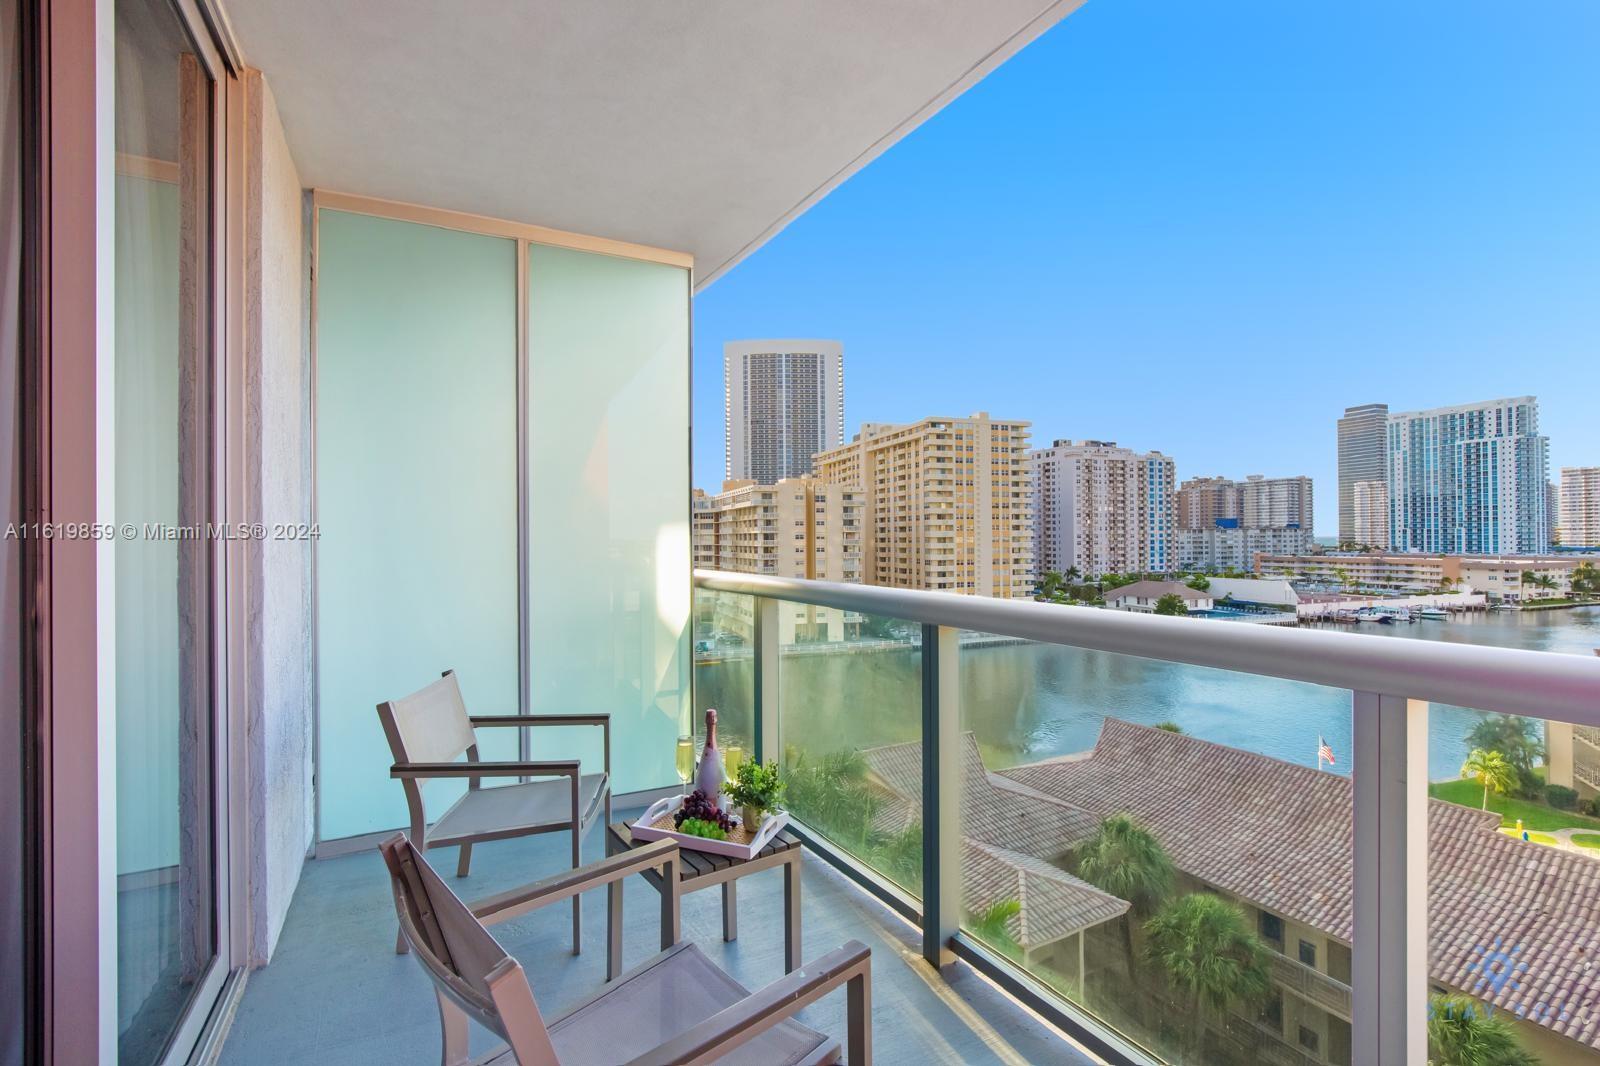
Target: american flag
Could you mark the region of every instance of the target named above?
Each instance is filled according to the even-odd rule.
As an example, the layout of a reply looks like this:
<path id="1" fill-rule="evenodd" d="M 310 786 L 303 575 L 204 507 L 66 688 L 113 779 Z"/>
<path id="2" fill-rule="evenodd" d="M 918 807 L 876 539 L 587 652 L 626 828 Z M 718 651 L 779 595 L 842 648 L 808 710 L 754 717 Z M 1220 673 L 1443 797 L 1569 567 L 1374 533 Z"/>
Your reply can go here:
<path id="1" fill-rule="evenodd" d="M 1325 760 L 1330 766 L 1337 764 L 1333 750 L 1319 734 L 1318 753 L 1318 767 L 1320 767 Z"/>

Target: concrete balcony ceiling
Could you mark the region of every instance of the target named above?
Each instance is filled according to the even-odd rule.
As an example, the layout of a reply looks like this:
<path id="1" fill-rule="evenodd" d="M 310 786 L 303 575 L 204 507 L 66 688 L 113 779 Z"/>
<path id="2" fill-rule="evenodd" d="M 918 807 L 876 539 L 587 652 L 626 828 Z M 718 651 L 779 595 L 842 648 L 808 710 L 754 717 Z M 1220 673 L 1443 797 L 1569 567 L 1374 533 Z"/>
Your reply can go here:
<path id="1" fill-rule="evenodd" d="M 1027 0 L 814 0 L 804 4 L 726 0 L 585 0 L 494 0 L 462 6 L 419 0 L 234 0 L 225 10 L 246 62 L 264 71 L 275 94 L 300 175 L 309 186 L 462 211 L 693 253 L 698 286 L 707 285 L 833 188 L 1083 2 Z"/>

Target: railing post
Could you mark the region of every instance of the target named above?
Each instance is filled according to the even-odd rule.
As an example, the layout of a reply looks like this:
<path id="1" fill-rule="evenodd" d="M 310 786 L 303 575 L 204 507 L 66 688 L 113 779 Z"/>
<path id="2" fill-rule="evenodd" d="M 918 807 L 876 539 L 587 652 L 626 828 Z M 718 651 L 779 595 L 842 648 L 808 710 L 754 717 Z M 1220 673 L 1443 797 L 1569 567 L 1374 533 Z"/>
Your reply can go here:
<path id="1" fill-rule="evenodd" d="M 922 628 L 922 643 L 923 957 L 938 968 L 954 962 L 951 941 L 959 929 L 962 899 L 960 799 L 963 791 L 960 737 L 959 629 L 925 623 Z"/>
<path id="2" fill-rule="evenodd" d="M 1428 702 L 1356 690 L 1353 696 L 1353 784 L 1354 794 L 1353 855 L 1352 1062 L 1424 1065 L 1427 1061 L 1428 835 L 1427 756 Z"/>
<path id="3" fill-rule="evenodd" d="M 779 600 L 754 596 L 753 705 L 754 756 L 758 762 L 771 761 L 781 762 L 782 754 L 779 726 Z"/>

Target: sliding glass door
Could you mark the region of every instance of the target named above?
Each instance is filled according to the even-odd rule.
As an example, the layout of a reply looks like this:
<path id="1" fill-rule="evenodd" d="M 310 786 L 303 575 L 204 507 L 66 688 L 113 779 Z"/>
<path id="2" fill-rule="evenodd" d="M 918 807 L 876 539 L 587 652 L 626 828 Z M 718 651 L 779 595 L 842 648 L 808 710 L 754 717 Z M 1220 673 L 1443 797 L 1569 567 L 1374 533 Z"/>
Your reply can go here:
<path id="1" fill-rule="evenodd" d="M 216 987 L 219 953 L 215 692 L 217 556 L 207 526 L 216 516 L 214 269 L 215 86 L 213 76 L 175 8 L 166 0 L 115 0 L 114 385 L 115 644 L 117 1025 L 121 1066 L 163 1062 L 193 1009 L 202 1016 Z"/>

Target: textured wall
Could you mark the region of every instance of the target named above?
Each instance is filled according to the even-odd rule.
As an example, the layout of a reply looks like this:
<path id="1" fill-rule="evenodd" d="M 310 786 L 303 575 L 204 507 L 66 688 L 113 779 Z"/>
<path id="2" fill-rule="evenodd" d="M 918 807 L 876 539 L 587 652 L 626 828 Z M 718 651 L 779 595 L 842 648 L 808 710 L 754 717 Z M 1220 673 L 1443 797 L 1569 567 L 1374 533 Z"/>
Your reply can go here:
<path id="1" fill-rule="evenodd" d="M 268 85 L 257 71 L 246 75 L 246 356 L 247 422 L 251 455 L 248 492 L 253 519 L 267 525 L 268 539 L 250 544 L 249 633 L 249 691 L 251 963 L 266 963 L 277 940 L 311 841 L 311 742 L 310 541 L 272 535 L 275 526 L 309 522 L 309 379 L 305 327 L 306 296 L 302 188 Z"/>

